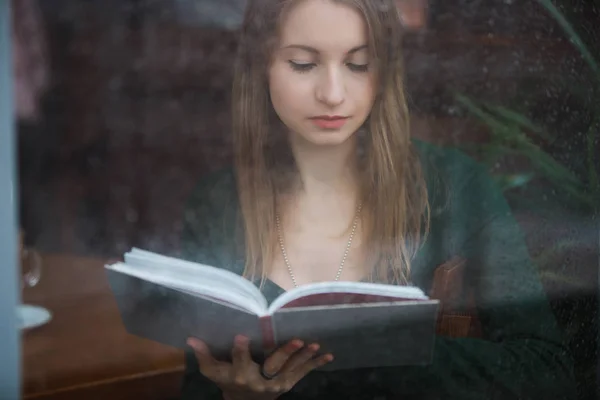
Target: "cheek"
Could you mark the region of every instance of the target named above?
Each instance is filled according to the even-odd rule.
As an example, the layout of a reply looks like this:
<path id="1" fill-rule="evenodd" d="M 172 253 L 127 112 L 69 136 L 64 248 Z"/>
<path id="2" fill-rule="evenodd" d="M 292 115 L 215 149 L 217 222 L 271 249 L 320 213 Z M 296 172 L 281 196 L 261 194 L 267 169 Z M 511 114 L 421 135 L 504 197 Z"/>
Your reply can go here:
<path id="1" fill-rule="evenodd" d="M 273 66 L 269 73 L 269 89 L 273 106 L 278 115 L 283 119 L 292 117 L 301 111 L 303 103 L 302 99 L 306 99 L 305 89 L 301 83 L 297 78 L 293 76 L 294 72 L 286 70 L 285 66 Z"/>
<path id="2" fill-rule="evenodd" d="M 375 99 L 375 92 L 373 80 L 369 79 L 361 82 L 356 85 L 353 90 L 357 94 L 356 99 L 356 104 L 360 111 L 365 114 L 369 114 Z"/>

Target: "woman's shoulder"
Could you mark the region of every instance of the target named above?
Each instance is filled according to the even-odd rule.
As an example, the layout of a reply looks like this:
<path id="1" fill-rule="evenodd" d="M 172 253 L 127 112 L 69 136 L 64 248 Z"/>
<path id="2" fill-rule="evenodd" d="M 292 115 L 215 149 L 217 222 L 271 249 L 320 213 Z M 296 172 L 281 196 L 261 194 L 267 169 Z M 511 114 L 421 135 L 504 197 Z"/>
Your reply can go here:
<path id="1" fill-rule="evenodd" d="M 494 181 L 486 166 L 455 146 L 447 145 L 442 145 L 415 139 L 413 139 L 413 144 L 423 168 L 424 177 L 428 184 L 434 184 L 443 181 L 446 185 L 450 185 L 453 191 L 473 185 L 478 185 L 483 183 L 488 184 Z"/>
<path id="2" fill-rule="evenodd" d="M 440 173 L 447 176 L 447 178 L 457 178 L 461 179 L 474 174 L 487 174 L 485 166 L 466 153 L 455 146 L 437 144 L 416 139 L 413 139 L 413 144 L 423 166 L 426 178 L 430 178 Z"/>
<path id="3" fill-rule="evenodd" d="M 472 212 L 476 209 L 485 214 L 503 212 L 507 211 L 503 192 L 486 166 L 456 147 L 436 144 L 414 139 L 413 143 L 423 168 L 423 172 L 429 193 L 432 210 L 436 209 L 458 214 Z"/>

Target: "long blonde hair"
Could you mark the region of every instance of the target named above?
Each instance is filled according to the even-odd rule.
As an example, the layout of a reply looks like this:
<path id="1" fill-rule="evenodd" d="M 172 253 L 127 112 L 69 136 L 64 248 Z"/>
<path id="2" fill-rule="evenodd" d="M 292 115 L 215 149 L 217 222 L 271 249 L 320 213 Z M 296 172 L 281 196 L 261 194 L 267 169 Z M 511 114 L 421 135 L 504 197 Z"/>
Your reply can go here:
<path id="1" fill-rule="evenodd" d="M 394 0 L 334 0 L 355 7 L 364 17 L 368 28 L 369 44 L 376 69 L 378 90 L 373 107 L 364 127 L 366 131 L 360 199 L 363 204 L 361 216 L 362 230 L 362 243 L 371 255 L 370 279 L 374 281 L 402 284 L 409 280 L 411 262 L 429 228 L 429 208 L 427 190 L 420 163 L 410 138 L 408 109 L 404 92 L 401 50 L 402 26 Z M 278 126 L 281 122 L 275 116 L 269 95 L 267 73 L 282 14 L 297 0 L 249 0 L 242 28 L 234 74 L 232 106 L 236 176 L 243 223 L 246 258 L 244 275 L 254 279 L 260 276 L 263 284 L 278 247 L 275 224 L 277 196 L 282 190 L 282 175 L 294 170 L 284 166 L 293 164 L 289 144 L 282 142 Z"/>

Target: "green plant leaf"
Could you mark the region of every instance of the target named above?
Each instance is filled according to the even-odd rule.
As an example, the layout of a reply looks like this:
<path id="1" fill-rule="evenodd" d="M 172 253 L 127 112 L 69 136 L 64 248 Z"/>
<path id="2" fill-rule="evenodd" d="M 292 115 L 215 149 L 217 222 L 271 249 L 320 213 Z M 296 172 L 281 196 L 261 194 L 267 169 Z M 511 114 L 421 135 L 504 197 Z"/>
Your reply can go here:
<path id="1" fill-rule="evenodd" d="M 466 96 L 458 93 L 456 97 L 458 101 L 483 122 L 491 128 L 491 134 L 509 147 L 514 148 L 519 154 L 528 158 L 550 179 L 559 181 L 566 180 L 576 186 L 581 186 L 582 184 L 579 178 L 569 170 L 554 159 L 531 141 L 532 140 L 516 126 L 508 126 L 504 123 L 500 121 L 492 114 L 486 111 L 483 107 L 478 105 L 472 100 Z"/>
<path id="2" fill-rule="evenodd" d="M 592 69 L 600 84 L 600 68 L 597 61 L 594 58 L 584 42 L 560 10 L 555 6 L 551 0 L 539 0 L 542 6 L 548 10 L 548 11 L 568 35 L 572 43 L 578 48 L 584 59 Z"/>
<path id="3" fill-rule="evenodd" d="M 541 127 L 537 125 L 524 115 L 515 111 L 509 109 L 505 107 L 497 105 L 486 105 L 489 109 L 494 111 L 496 114 L 504 119 L 508 122 L 525 128 L 535 133 L 540 137 L 548 141 L 552 141 L 552 137 L 545 132 Z"/>
<path id="4" fill-rule="evenodd" d="M 535 173 L 531 172 L 526 173 L 506 174 L 497 174 L 496 179 L 503 191 L 526 186 L 535 176 Z"/>
<path id="5" fill-rule="evenodd" d="M 493 114 L 482 105 L 478 104 L 464 94 L 456 93 L 455 96 L 458 102 L 464 106 L 468 111 L 489 127 L 492 138 L 492 145 L 482 145 L 481 149 L 484 154 L 484 161 L 487 165 L 491 165 L 495 159 L 503 155 L 518 155 L 528 159 L 544 178 L 548 179 L 556 188 L 586 207 L 595 207 L 594 197 L 586 193 L 584 184 L 575 174 L 544 151 L 538 146 L 516 125 L 507 125 L 506 121 L 499 120 L 497 116 Z"/>
<path id="6" fill-rule="evenodd" d="M 495 119 L 494 116 L 487 111 L 481 106 L 478 105 L 472 100 L 468 97 L 462 94 L 456 94 L 455 96 L 458 102 L 464 106 L 471 113 L 479 118 L 491 128 L 493 134 L 498 134 L 496 133 L 501 132 L 508 136 L 514 136 L 514 133 L 510 130 L 503 124 Z"/>
<path id="7" fill-rule="evenodd" d="M 576 175 L 538 147 L 534 145 L 524 144 L 523 145 L 516 147 L 522 155 L 528 157 L 531 162 L 546 175 L 549 179 L 556 180 L 557 182 L 583 189 L 583 185 L 580 179 Z"/>

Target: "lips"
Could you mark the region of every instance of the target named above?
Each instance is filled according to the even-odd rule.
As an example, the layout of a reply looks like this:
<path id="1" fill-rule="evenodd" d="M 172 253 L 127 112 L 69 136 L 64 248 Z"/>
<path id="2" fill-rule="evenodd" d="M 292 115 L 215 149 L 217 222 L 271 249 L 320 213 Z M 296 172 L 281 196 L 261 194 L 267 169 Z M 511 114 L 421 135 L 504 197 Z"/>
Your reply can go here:
<path id="1" fill-rule="evenodd" d="M 324 129 L 339 129 L 344 126 L 348 119 L 348 117 L 340 116 L 327 116 L 319 116 L 311 118 L 311 121 L 318 127 Z"/>

